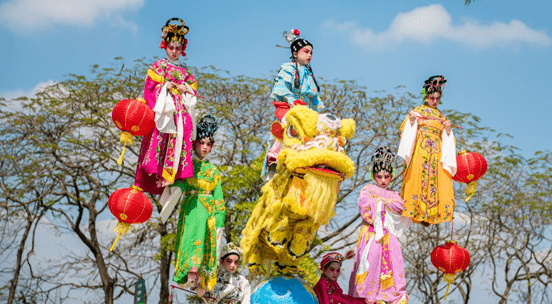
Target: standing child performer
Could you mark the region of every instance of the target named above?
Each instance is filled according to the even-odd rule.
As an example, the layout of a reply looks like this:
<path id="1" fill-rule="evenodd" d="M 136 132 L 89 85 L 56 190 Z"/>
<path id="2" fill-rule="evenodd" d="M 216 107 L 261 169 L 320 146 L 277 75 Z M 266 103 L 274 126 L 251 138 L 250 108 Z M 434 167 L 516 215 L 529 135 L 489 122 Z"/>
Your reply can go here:
<path id="1" fill-rule="evenodd" d="M 214 135 L 218 127 L 216 120 L 210 114 L 201 118 L 197 126 L 197 138 L 193 143 L 193 150 L 196 157 L 193 161 L 193 176 L 184 180 L 177 180 L 169 190 L 164 192 L 160 200 L 164 207 L 161 213 L 162 221 L 165 221 L 172 211 L 175 203 L 183 196 L 178 224 L 176 243 L 176 259 L 175 272 L 173 280 L 181 285 L 186 283 L 195 290 L 200 282 L 202 289 L 211 290 L 215 286 L 217 279 L 217 256 L 222 240 L 225 217 L 225 205 L 221 185 L 221 174 L 215 166 L 204 159 L 206 155 L 210 153 L 214 142 Z M 168 191 L 170 195 L 166 197 Z"/>
<path id="2" fill-rule="evenodd" d="M 403 209 L 403 202 L 398 193 L 387 189 L 394 172 L 393 164 L 395 157 L 388 147 L 378 147 L 371 159 L 372 166 L 371 173 L 377 185 L 366 185 L 361 192 L 358 204 L 363 223 L 357 244 L 356 257 L 349 284 L 349 295 L 364 297 L 369 304 L 384 301 L 394 304 L 406 304 L 408 300 L 405 283 L 405 276 L 402 255 L 398 238 L 411 223 L 411 219 L 400 215 Z"/>
<path id="3" fill-rule="evenodd" d="M 454 135 L 451 129 L 451 123 L 436 107 L 441 103 L 442 91 L 447 81 L 442 75 L 436 75 L 426 80 L 421 92 L 423 96 L 424 103 L 411 111 L 401 126 L 401 139 L 397 155 L 405 159 L 405 166 L 403 182 L 401 189 L 401 195 L 405 203 L 405 208 L 402 214 L 411 218 L 415 222 L 426 226 L 452 220 L 455 204 L 452 179 L 456 172 L 456 152 Z"/>
<path id="4" fill-rule="evenodd" d="M 300 32 L 296 29 L 284 32 L 283 36 L 290 45 L 292 62 L 282 64 L 275 81 L 270 97 L 275 100 L 273 103 L 276 108 L 276 117 L 279 121 L 291 107 L 298 104 L 307 106 L 316 111 L 321 111 L 324 107 L 319 95 L 320 89 L 315 78 L 310 64 L 313 53 L 313 45 L 308 41 L 300 37 Z M 268 167 L 275 165 L 277 159 L 277 155 L 281 149 L 283 142 L 275 137 L 274 143 L 267 153 L 267 163 Z M 276 169 L 272 167 L 271 170 Z"/>
<path id="5" fill-rule="evenodd" d="M 219 303 L 230 304 L 250 304 L 251 288 L 248 280 L 244 276 L 237 274 L 237 269 L 242 258 L 242 252 L 239 247 L 232 243 L 229 243 L 222 248 L 221 256 L 218 271 L 217 283 L 211 292 L 205 293 L 205 289 L 199 288 L 197 294 L 204 299 L 207 304 L 215 304 Z"/>
<path id="6" fill-rule="evenodd" d="M 147 105 L 155 111 L 156 128 L 148 135 L 144 136 L 138 158 L 135 185 L 152 194 L 161 194 L 165 186 L 170 185 L 176 180 L 180 180 L 193 176 L 193 169 L 191 159 L 191 142 L 194 138 L 193 132 L 194 126 L 197 82 L 184 63 L 179 61 L 180 55 L 185 56 L 187 41 L 185 37 L 189 29 L 180 18 L 172 18 L 166 22 L 162 29 L 162 41 L 159 48 L 165 49 L 167 57 L 152 64 L 148 70 L 145 82 L 144 97 Z M 173 21 L 177 21 L 181 24 L 169 24 Z"/>
<path id="7" fill-rule="evenodd" d="M 366 302 L 364 298 L 359 298 L 344 294 L 337 281 L 338 278 L 341 272 L 341 267 L 343 260 L 351 258 L 354 256 L 354 252 L 351 250 L 346 253 L 346 257 L 336 252 L 329 253 L 324 256 L 320 264 L 320 268 L 323 272 L 319 280 L 313 289 L 317 296 L 319 304 L 365 304 Z"/>

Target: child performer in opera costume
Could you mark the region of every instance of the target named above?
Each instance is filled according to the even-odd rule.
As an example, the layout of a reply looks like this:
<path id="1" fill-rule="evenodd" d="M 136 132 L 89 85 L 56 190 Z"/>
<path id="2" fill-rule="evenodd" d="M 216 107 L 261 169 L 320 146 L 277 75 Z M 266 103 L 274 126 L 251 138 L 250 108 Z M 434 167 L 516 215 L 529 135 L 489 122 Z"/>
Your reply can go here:
<path id="1" fill-rule="evenodd" d="M 319 280 L 313 289 L 317 296 L 319 304 L 364 304 L 366 303 L 364 298 L 359 298 L 344 294 L 337 281 L 341 271 L 341 265 L 343 260 L 351 258 L 354 256 L 354 252 L 351 250 L 346 253 L 346 257 L 336 252 L 329 253 L 324 256 L 320 264 L 320 268 L 323 272 Z"/>
<path id="2" fill-rule="evenodd" d="M 171 18 L 162 29 L 162 41 L 159 48 L 165 49 L 167 57 L 152 64 L 148 70 L 145 82 L 144 97 L 147 105 L 155 111 L 156 128 L 148 135 L 144 136 L 138 158 L 135 185 L 152 194 L 161 194 L 165 186 L 170 185 L 176 180 L 180 180 L 193 176 L 193 169 L 191 158 L 191 141 L 196 137 L 192 134 L 194 129 L 196 95 L 197 82 L 184 63 L 179 61 L 180 55 L 185 56 L 187 41 L 185 37 L 189 29 L 180 18 Z M 181 24 L 169 24 L 173 21 L 177 21 Z"/>
<path id="3" fill-rule="evenodd" d="M 273 103 L 276 108 L 276 118 L 280 121 L 287 111 L 293 106 L 298 104 L 307 106 L 316 111 L 321 111 L 324 107 L 319 95 L 320 89 L 314 77 L 310 63 L 313 55 L 313 45 L 308 41 L 300 37 L 300 32 L 296 29 L 284 32 L 283 36 L 290 45 L 292 62 L 282 64 L 275 81 L 270 97 L 275 100 Z M 274 142 L 267 154 L 267 158 L 263 172 L 266 172 L 266 165 L 273 171 L 277 160 L 277 155 L 282 147 L 282 142 L 278 139 L 274 137 Z"/>
<path id="4" fill-rule="evenodd" d="M 387 188 L 394 172 L 393 165 L 395 157 L 387 147 L 378 147 L 372 157 L 372 172 L 376 185 L 367 185 L 362 189 L 359 199 L 359 208 L 363 223 L 357 244 L 356 257 L 349 284 L 349 295 L 354 296 L 364 297 L 369 304 L 385 301 L 394 304 L 406 304 L 408 300 L 405 283 L 405 278 L 402 255 L 398 238 L 411 224 L 410 218 L 401 216 L 403 208 L 403 202 L 398 193 Z"/>
<path id="5" fill-rule="evenodd" d="M 203 289 L 210 290 L 215 286 L 217 279 L 217 256 L 222 242 L 225 218 L 225 205 L 221 185 L 221 174 L 215 166 L 204 159 L 206 155 L 210 153 L 214 142 L 214 135 L 218 127 L 216 120 L 210 114 L 201 118 L 197 126 L 197 138 L 193 143 L 193 150 L 196 157 L 193 161 L 193 177 L 175 181 L 174 186 L 165 191 L 161 197 L 160 202 L 164 207 L 160 214 L 163 222 L 167 220 L 178 200 L 183 196 L 178 223 L 176 243 L 176 259 L 175 272 L 173 280 L 180 284 L 187 284 L 190 288 L 195 290 L 199 283 Z"/>
<path id="6" fill-rule="evenodd" d="M 207 304 L 214 304 L 218 303 L 231 304 L 249 304 L 251 295 L 251 287 L 247 279 L 243 276 L 237 273 L 237 269 L 242 258 L 242 252 L 239 247 L 232 243 L 229 243 L 222 248 L 220 263 L 218 269 L 217 283 L 211 292 L 205 293 L 205 289 L 199 288 L 197 294 L 204 299 Z"/>
<path id="7" fill-rule="evenodd" d="M 411 218 L 415 222 L 426 226 L 452 220 L 455 203 L 452 180 L 456 172 L 456 152 L 454 135 L 451 129 L 451 123 L 436 107 L 441 103 L 442 91 L 447 80 L 441 75 L 433 76 L 426 80 L 421 92 L 423 96 L 424 103 L 411 111 L 401 126 L 401 139 L 397 155 L 405 160 L 405 166 L 403 182 L 401 189 L 401 195 L 405 204 L 403 215 Z"/>

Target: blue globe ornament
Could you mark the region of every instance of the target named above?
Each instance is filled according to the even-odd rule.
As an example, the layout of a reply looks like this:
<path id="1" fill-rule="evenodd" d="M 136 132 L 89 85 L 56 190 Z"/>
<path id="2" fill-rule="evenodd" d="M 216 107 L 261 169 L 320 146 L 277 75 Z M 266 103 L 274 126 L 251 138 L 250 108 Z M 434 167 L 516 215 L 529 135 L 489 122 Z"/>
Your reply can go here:
<path id="1" fill-rule="evenodd" d="M 275 276 L 277 277 L 272 277 L 261 282 L 253 291 L 251 297 L 251 304 L 317 304 L 318 302 L 317 297 L 308 283 L 299 277 L 281 276 Z"/>

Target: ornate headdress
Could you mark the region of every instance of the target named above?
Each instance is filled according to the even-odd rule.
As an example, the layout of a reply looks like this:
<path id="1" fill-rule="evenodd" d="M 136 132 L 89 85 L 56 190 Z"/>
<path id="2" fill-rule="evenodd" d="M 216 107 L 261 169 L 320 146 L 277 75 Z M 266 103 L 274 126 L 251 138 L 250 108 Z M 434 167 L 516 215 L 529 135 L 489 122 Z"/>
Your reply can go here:
<path id="1" fill-rule="evenodd" d="M 427 95 L 432 94 L 430 93 L 438 92 L 442 95 L 442 91 L 444 88 L 447 81 L 443 75 L 435 75 L 426 80 L 421 91 L 423 98 L 424 102 L 427 98 Z"/>
<path id="2" fill-rule="evenodd" d="M 371 158 L 372 169 L 371 172 L 372 175 L 383 170 L 388 172 L 394 175 L 394 163 L 396 158 L 395 156 L 388 147 L 380 146 L 376 150 Z"/>
<path id="3" fill-rule="evenodd" d="M 233 254 L 237 255 L 240 259 L 241 261 L 242 257 L 242 252 L 241 248 L 236 245 L 232 243 L 228 243 L 228 244 L 224 246 L 221 250 L 221 260 L 232 254 Z"/>
<path id="4" fill-rule="evenodd" d="M 199 121 L 196 128 L 196 140 L 200 140 L 207 137 L 212 141 L 210 142 L 214 142 L 214 136 L 216 132 L 218 129 L 218 125 L 217 121 L 213 116 L 209 115 L 204 115 Z"/>
<path id="5" fill-rule="evenodd" d="M 325 255 L 324 255 L 320 264 L 320 270 L 324 270 L 324 269 L 329 263 L 333 262 L 337 262 L 341 265 L 344 260 L 354 257 L 354 251 L 348 251 L 345 256 L 337 252 L 332 252 Z"/>
<path id="6" fill-rule="evenodd" d="M 186 49 L 187 39 L 185 39 L 185 35 L 189 32 L 189 27 L 185 25 L 184 21 L 179 18 L 170 18 L 162 28 L 162 37 L 161 35 L 162 40 L 161 44 L 158 48 L 166 48 L 170 43 L 175 41 L 179 42 L 182 46 L 184 51 Z M 173 21 L 177 21 L 181 24 L 169 24 Z"/>
<path id="7" fill-rule="evenodd" d="M 294 52 L 298 52 L 301 48 L 309 45 L 313 47 L 312 43 L 311 43 L 307 40 L 300 37 L 300 33 L 298 29 L 293 29 L 289 31 L 284 31 L 282 35 L 287 42 L 291 46 L 287 47 L 286 47 L 278 45 L 276 46 L 284 48 L 288 48 L 291 50 L 292 56 L 292 60 L 293 58 L 293 54 Z"/>

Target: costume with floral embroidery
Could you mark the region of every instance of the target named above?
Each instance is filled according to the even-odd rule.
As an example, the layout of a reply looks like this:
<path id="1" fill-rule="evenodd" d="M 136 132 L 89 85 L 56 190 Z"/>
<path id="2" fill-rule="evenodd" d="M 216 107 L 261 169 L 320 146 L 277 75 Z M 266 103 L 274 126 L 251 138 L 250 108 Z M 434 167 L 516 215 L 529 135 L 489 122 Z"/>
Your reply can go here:
<path id="1" fill-rule="evenodd" d="M 184 102 L 185 97 L 174 88 L 167 90 L 165 84 L 170 81 L 179 84 L 187 84 L 194 92 L 197 87 L 197 83 L 194 77 L 182 63 L 165 58 L 155 62 L 150 67 L 147 74 L 144 91 L 144 98 L 148 107 L 155 109 L 158 98 L 163 97 L 159 94 L 164 92 L 170 96 L 174 104 L 174 122 L 182 121 L 182 129 L 181 148 L 177 147 L 178 133 L 164 133 L 157 128 L 143 138 L 137 164 L 137 169 L 135 185 L 152 194 L 161 194 L 165 186 L 172 184 L 175 180 L 184 179 L 192 176 L 193 172 L 191 158 L 191 145 L 193 129 L 193 122 Z M 177 170 L 173 170 L 178 156 L 178 163 Z M 180 150 L 180 155 L 174 155 Z"/>
<path id="2" fill-rule="evenodd" d="M 186 283 L 188 271 L 194 266 L 198 268 L 201 284 L 206 290 L 211 290 L 217 282 L 217 229 L 223 228 L 225 219 L 225 207 L 222 190 L 220 173 L 214 165 L 209 162 L 193 158 L 193 177 L 183 180 L 176 181 L 173 185 L 180 188 L 184 197 L 182 201 L 177 231 L 176 246 L 176 259 L 175 272 L 173 280 L 178 283 Z"/>
<path id="3" fill-rule="evenodd" d="M 205 295 L 206 302 L 209 304 L 214 304 L 218 303 L 225 304 L 250 304 L 251 288 L 249 281 L 243 276 L 235 273 L 233 274 L 227 271 L 224 267 L 220 266 L 218 274 L 217 282 L 213 290 Z"/>
<path id="4" fill-rule="evenodd" d="M 409 300 L 406 290 L 403 260 L 399 242 L 397 238 L 410 225 L 411 220 L 400 215 L 403 208 L 403 202 L 398 193 L 394 191 L 381 188 L 375 185 L 367 185 L 362 189 L 358 203 L 360 212 L 363 222 L 358 240 L 354 265 L 349 284 L 349 295 L 366 298 L 369 304 L 381 300 L 393 303 L 405 304 Z"/>
<path id="5" fill-rule="evenodd" d="M 437 109 L 424 104 L 411 110 L 418 118 L 412 126 L 407 116 L 401 126 L 401 140 L 398 155 L 405 159 L 405 168 L 403 172 L 403 183 L 401 189 L 401 195 L 405 203 L 402 215 L 412 218 L 416 222 L 424 222 L 432 224 L 448 221 L 452 221 L 455 204 L 452 177 L 456 172 L 456 156 L 454 135 L 452 131 L 448 134 L 444 130 L 442 122 L 446 120 L 445 116 Z"/>
<path id="6" fill-rule="evenodd" d="M 279 72 L 272 90 L 271 98 L 275 99 L 282 102 L 287 102 L 289 106 L 293 105 L 295 100 L 300 100 L 306 103 L 308 107 L 318 112 L 325 108 L 321 100 L 314 80 L 312 71 L 306 66 L 298 65 L 293 62 L 282 64 L 281 68 Z M 296 70 L 300 85 L 299 87 L 295 87 L 294 82 Z"/>
<path id="7" fill-rule="evenodd" d="M 319 304 L 365 304 L 365 299 L 356 297 L 344 294 L 338 283 L 329 279 L 323 274 L 322 274 L 319 280 L 313 289 L 317 296 Z"/>

